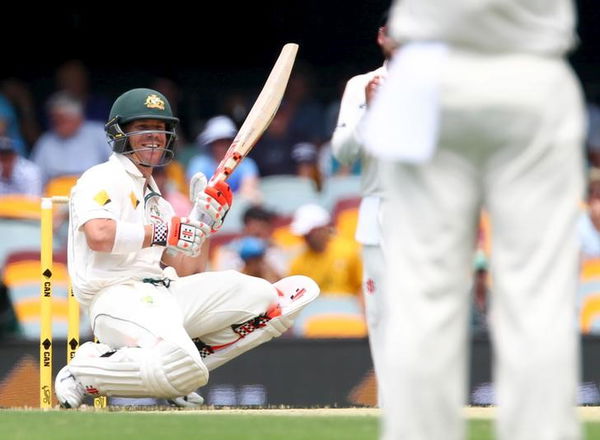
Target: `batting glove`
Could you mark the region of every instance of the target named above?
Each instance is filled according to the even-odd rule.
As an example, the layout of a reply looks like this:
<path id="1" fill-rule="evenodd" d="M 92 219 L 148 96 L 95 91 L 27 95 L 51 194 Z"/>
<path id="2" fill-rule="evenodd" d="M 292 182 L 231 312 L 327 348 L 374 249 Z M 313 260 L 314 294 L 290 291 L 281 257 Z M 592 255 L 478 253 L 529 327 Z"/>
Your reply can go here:
<path id="1" fill-rule="evenodd" d="M 194 257 L 200 254 L 202 243 L 211 231 L 211 227 L 203 222 L 192 220 L 186 217 L 172 217 L 168 224 L 163 222 L 155 223 L 153 233 L 152 245 L 166 246 L 169 251 L 181 252 L 186 255 Z"/>
<path id="2" fill-rule="evenodd" d="M 227 213 L 232 205 L 233 195 L 230 187 L 226 181 L 217 181 L 208 186 L 206 178 L 203 173 L 196 173 L 190 180 L 190 197 L 194 204 L 189 216 L 190 218 L 201 222 L 210 225 L 213 233 L 220 229 Z"/>

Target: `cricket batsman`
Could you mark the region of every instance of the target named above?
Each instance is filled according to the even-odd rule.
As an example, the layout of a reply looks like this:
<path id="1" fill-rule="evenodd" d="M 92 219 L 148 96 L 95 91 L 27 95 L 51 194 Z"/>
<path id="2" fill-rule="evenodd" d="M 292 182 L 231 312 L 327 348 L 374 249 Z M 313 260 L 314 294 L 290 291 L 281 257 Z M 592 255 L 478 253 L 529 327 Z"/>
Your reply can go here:
<path id="1" fill-rule="evenodd" d="M 188 217 L 175 216 L 173 208 L 161 195 L 152 177 L 153 168 L 166 166 L 172 158 L 178 120 L 173 114 L 168 100 L 156 90 L 139 88 L 124 93 L 114 102 L 105 128 L 114 152 L 107 162 L 92 167 L 83 174 L 71 192 L 69 211 L 68 266 L 74 294 L 89 315 L 93 331 L 100 343 L 84 343 L 69 364 L 58 372 L 54 389 L 61 405 L 68 408 L 78 408 L 87 394 L 95 396 L 152 397 L 175 399 L 190 395 L 207 383 L 210 371 L 252 348 L 280 335 L 292 326 L 294 318 L 302 308 L 318 296 L 319 288 L 310 278 L 302 276 L 287 277 L 273 284 L 264 280 L 232 271 L 200 273 L 206 260 L 207 237 L 219 230 L 232 203 L 232 193 L 226 181 L 219 181 L 207 187 L 205 176 L 195 176 L 193 190 L 195 205 Z"/>

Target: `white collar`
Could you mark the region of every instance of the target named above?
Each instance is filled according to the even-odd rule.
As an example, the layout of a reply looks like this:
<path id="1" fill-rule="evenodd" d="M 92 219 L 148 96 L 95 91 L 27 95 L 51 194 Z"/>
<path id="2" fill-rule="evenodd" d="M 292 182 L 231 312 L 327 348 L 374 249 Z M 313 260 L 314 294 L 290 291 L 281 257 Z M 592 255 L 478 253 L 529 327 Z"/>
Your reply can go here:
<path id="1" fill-rule="evenodd" d="M 133 161 L 123 154 L 113 152 L 109 158 L 109 161 L 120 164 L 126 171 L 136 179 L 142 179 L 145 186 L 146 182 L 150 190 L 161 195 L 160 191 L 156 183 L 151 175 L 147 180 L 145 177 L 133 162 Z"/>

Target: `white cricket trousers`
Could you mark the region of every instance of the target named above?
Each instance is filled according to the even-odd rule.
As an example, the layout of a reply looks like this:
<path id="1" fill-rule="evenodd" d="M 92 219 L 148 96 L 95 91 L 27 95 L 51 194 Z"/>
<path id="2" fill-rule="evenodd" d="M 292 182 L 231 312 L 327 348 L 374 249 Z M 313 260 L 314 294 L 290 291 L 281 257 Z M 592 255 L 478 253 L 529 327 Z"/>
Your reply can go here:
<path id="1" fill-rule="evenodd" d="M 385 300 L 384 281 L 385 268 L 382 251 L 380 245 L 370 245 L 362 244 L 362 250 L 363 272 L 363 291 L 369 340 L 369 345 L 375 373 L 377 384 L 378 406 L 383 406 L 385 389 L 382 385 L 383 367 L 384 339 L 385 335 L 384 320 L 384 316 L 386 312 Z"/>
<path id="2" fill-rule="evenodd" d="M 264 313 L 277 301 L 278 295 L 274 286 L 265 280 L 232 271 L 202 273 L 175 279 L 167 286 L 133 281 L 129 283 L 108 287 L 97 293 L 90 306 L 90 318 L 94 333 L 101 342 L 116 350 L 126 347 L 136 347 L 131 356 L 114 356 L 86 360 L 80 372 L 85 373 L 101 370 L 105 381 L 97 388 L 112 395 L 153 397 L 170 394 L 172 384 L 164 385 L 152 391 L 147 384 L 152 381 L 158 383 L 158 379 L 151 374 L 144 376 L 144 365 L 151 364 L 151 372 L 172 367 L 166 363 L 168 356 L 159 356 L 156 347 L 160 344 L 173 352 L 180 366 L 175 379 L 171 378 L 172 382 L 185 379 L 205 383 L 208 378 L 208 372 L 192 339 L 199 338 L 206 344 L 213 346 L 223 345 L 235 341 L 240 337 L 232 329 L 232 324 L 241 324 Z M 200 378 L 193 377 L 201 374 L 206 377 Z"/>
<path id="3" fill-rule="evenodd" d="M 491 334 L 494 352 L 493 376 L 498 407 L 496 430 L 498 440 L 568 440 L 581 438 L 575 409 L 579 367 L 579 340 L 575 308 L 578 249 L 575 224 L 583 194 L 583 103 L 579 85 L 566 61 L 529 55 L 487 55 L 451 50 L 441 84 L 441 121 L 438 149 L 431 161 L 422 165 L 391 163 L 382 168 L 384 192 L 380 213 L 383 236 L 382 244 L 387 268 L 386 289 L 389 318 L 386 324 L 385 377 L 386 396 L 382 431 L 384 440 L 454 440 L 466 437 L 462 409 L 467 400 L 468 319 L 471 300 L 469 290 L 479 211 L 482 206 L 489 211 L 492 231 L 491 278 Z"/>

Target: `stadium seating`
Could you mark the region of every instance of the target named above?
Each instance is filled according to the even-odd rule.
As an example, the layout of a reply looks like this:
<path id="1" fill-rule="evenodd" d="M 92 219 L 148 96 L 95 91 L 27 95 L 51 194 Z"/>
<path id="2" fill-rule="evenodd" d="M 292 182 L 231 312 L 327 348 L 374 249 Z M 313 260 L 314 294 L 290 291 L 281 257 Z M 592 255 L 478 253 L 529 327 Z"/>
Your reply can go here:
<path id="1" fill-rule="evenodd" d="M 14 251 L 21 250 L 39 250 L 40 242 L 40 198 L 18 195 L 0 196 L 0 229 L 1 233 L 0 248 L 0 268 L 4 263 L 5 259 L 8 254 Z"/>
<path id="2" fill-rule="evenodd" d="M 64 175 L 62 176 L 58 176 L 51 179 L 47 182 L 44 188 L 44 196 L 48 197 L 53 196 L 69 196 L 71 188 L 75 185 L 79 177 L 78 175 Z"/>
<path id="3" fill-rule="evenodd" d="M 358 297 L 347 295 L 322 295 L 302 310 L 296 319 L 293 328 L 294 335 L 300 337 L 312 338 L 357 337 L 365 337 L 367 334 L 367 329 L 360 302 Z"/>
<path id="4" fill-rule="evenodd" d="M 303 335 L 306 338 L 360 338 L 367 337 L 368 333 L 366 323 L 362 316 L 353 314 L 334 313 L 315 316 L 308 318 L 304 324 Z"/>
<path id="5" fill-rule="evenodd" d="M 336 204 L 339 200 L 360 197 L 361 195 L 361 175 L 340 175 L 338 176 L 332 176 L 326 179 L 324 183 L 320 198 L 322 206 L 332 212 Z"/>
<path id="6" fill-rule="evenodd" d="M 2 279 L 7 288 L 9 297 L 14 309 L 19 324 L 21 335 L 26 339 L 35 340 L 39 338 L 40 326 L 40 256 L 39 251 L 19 251 L 11 253 L 7 258 L 3 268 Z M 53 337 L 66 340 L 68 323 L 67 303 L 68 293 L 68 276 L 65 253 L 55 253 L 52 271 L 53 288 L 52 297 L 52 309 Z M 80 332 L 82 336 L 90 334 L 88 317 L 83 315 L 80 319 Z"/>
<path id="7" fill-rule="evenodd" d="M 263 195 L 265 208 L 269 209 L 280 215 L 292 215 L 297 208 L 307 203 L 320 203 L 320 197 L 314 182 L 310 179 L 293 175 L 272 175 L 263 177 L 259 181 L 260 190 Z"/>

